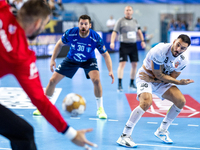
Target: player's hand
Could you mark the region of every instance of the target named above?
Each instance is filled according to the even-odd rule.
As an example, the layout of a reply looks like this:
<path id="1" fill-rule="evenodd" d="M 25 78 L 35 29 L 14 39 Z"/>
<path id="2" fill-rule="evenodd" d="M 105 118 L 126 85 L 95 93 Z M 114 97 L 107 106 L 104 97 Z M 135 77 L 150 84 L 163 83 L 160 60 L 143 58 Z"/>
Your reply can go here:
<path id="1" fill-rule="evenodd" d="M 145 41 L 141 42 L 141 47 L 144 49 L 146 46 L 145 42 L 143 42 Z"/>
<path id="2" fill-rule="evenodd" d="M 181 79 L 180 82 L 179 86 L 180 85 L 186 85 L 194 82 L 194 80 L 188 79 Z"/>
<path id="3" fill-rule="evenodd" d="M 51 62 L 50 62 L 50 69 L 52 72 L 54 72 L 54 68 L 56 68 L 56 62 L 54 60 L 51 60 Z M 53 67 L 54 67 L 54 68 Z"/>
<path id="4" fill-rule="evenodd" d="M 115 44 L 114 43 L 110 43 L 110 47 L 113 51 L 114 50 Z"/>
<path id="5" fill-rule="evenodd" d="M 114 83 L 114 77 L 113 72 L 109 72 L 109 75 L 112 79 L 111 85 L 112 84 Z"/>
<path id="6" fill-rule="evenodd" d="M 86 139 L 85 135 L 87 132 L 91 132 L 93 130 L 91 129 L 81 129 L 83 130 L 78 130 L 77 133 L 76 137 L 72 140 L 73 143 L 79 146 L 83 147 L 88 150 L 90 150 L 92 149 L 88 146 L 97 147 L 97 144 L 95 144 L 91 142 Z"/>
<path id="7" fill-rule="evenodd" d="M 150 76 L 144 72 L 140 72 L 139 75 L 140 79 L 141 79 L 147 82 L 152 82 L 153 77 Z"/>

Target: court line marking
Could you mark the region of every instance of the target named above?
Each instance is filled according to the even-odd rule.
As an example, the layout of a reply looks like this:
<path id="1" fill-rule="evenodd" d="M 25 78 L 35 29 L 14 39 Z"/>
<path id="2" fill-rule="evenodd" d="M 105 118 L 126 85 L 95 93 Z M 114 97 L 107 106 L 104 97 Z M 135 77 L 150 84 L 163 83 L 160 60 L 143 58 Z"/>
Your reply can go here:
<path id="1" fill-rule="evenodd" d="M 158 124 L 158 122 L 146 122 L 149 124 Z"/>
<path id="2" fill-rule="evenodd" d="M 192 147 L 186 147 L 176 146 L 172 146 L 158 145 L 144 144 L 136 144 L 139 145 L 147 146 L 158 147 L 165 147 L 174 148 L 187 149 L 195 149 L 200 150 L 200 148 Z"/>
<path id="3" fill-rule="evenodd" d="M 188 126 L 191 126 L 198 127 L 199 125 L 188 124 Z"/>
<path id="4" fill-rule="evenodd" d="M 119 120 L 109 119 L 107 120 L 110 121 L 117 121 Z"/>
<path id="5" fill-rule="evenodd" d="M 11 150 L 13 149 L 7 148 L 0 148 L 0 150 Z"/>

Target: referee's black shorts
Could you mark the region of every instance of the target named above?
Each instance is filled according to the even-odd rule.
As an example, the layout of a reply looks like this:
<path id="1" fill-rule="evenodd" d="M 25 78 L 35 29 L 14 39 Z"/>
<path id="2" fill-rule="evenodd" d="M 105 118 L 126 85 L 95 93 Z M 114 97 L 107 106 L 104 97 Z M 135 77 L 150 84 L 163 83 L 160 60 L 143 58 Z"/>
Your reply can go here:
<path id="1" fill-rule="evenodd" d="M 128 55 L 129 57 L 131 62 L 138 62 L 139 60 L 138 55 L 138 51 L 136 43 L 125 43 L 121 42 L 120 44 L 119 55 L 119 60 L 120 62 L 124 61 L 128 61 Z"/>

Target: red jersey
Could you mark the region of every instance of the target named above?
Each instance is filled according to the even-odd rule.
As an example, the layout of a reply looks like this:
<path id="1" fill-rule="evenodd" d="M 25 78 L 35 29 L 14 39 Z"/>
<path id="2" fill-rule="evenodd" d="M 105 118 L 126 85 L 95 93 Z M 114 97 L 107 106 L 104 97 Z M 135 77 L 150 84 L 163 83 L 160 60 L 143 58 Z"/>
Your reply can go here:
<path id="1" fill-rule="evenodd" d="M 5 75 L 9 74 L 13 74 L 16 78 L 24 90 L 30 98 L 33 104 L 38 108 L 41 113 L 59 132 L 63 132 L 67 128 L 67 124 L 62 117 L 59 112 L 56 108 L 49 100 L 45 95 L 39 78 L 39 74 L 35 65 L 36 58 L 34 52 L 28 48 L 27 38 L 24 31 L 18 23 L 14 15 L 10 12 L 10 8 L 8 4 L 4 1 L 0 0 L 0 63 L 1 69 L 0 74 L 0 78 Z"/>

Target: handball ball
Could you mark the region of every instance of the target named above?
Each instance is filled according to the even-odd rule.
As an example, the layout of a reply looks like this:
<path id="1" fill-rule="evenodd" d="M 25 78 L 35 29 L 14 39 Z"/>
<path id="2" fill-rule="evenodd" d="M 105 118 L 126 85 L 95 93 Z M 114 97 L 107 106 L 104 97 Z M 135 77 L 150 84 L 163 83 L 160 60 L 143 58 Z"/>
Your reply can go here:
<path id="1" fill-rule="evenodd" d="M 84 112 L 86 108 L 86 103 L 85 99 L 81 96 L 77 94 L 73 93 L 69 93 L 64 99 L 62 105 L 63 110 L 69 112 L 71 115 L 72 116 L 74 117 L 84 113 Z"/>

